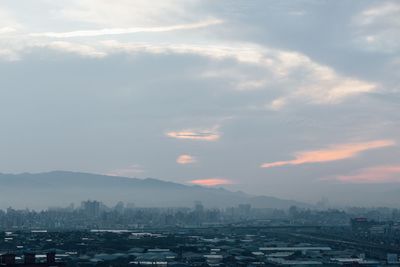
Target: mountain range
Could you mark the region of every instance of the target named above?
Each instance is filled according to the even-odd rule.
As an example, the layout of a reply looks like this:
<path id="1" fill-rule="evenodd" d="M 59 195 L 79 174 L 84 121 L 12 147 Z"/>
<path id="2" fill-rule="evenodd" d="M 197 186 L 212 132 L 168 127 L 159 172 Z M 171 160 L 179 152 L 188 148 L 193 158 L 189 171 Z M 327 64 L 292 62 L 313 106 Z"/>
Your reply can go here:
<path id="1" fill-rule="evenodd" d="M 10 206 L 18 208 L 44 209 L 50 206 L 65 206 L 71 203 L 78 204 L 82 201 L 89 199 L 101 201 L 108 205 L 113 205 L 120 200 L 129 203 L 133 203 L 139 207 L 192 207 L 195 201 L 201 201 L 205 207 L 232 207 L 241 204 L 250 204 L 256 208 L 277 208 L 286 209 L 293 205 L 300 207 L 311 207 L 308 204 L 291 200 L 287 200 L 269 196 L 256 196 L 240 192 L 234 192 L 221 188 L 204 187 L 195 185 L 187 185 L 149 178 L 143 179 L 120 177 L 86 173 L 62 171 L 52 171 L 54 172 L 11 174 L 0 174 L 0 208 L 6 208 Z"/>

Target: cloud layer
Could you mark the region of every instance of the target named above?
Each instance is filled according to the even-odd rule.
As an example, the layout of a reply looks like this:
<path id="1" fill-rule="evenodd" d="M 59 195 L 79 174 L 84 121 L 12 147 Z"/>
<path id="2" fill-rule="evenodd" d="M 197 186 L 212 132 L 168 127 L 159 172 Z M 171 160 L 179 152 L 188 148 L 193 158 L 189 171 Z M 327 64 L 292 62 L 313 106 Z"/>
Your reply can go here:
<path id="1" fill-rule="evenodd" d="M 0 4 L 0 117 L 3 137 L 0 141 L 0 172 L 16 172 L 64 169 L 137 177 L 150 177 L 185 183 L 199 177 L 218 177 L 195 182 L 199 184 L 224 184 L 227 177 L 236 182 L 230 188 L 256 194 L 312 201 L 324 194 L 331 199 L 341 200 L 323 177 L 338 177 L 342 180 L 371 181 L 381 173 L 386 175 L 380 181 L 396 181 L 393 160 L 400 157 L 399 150 L 388 148 L 399 142 L 400 130 L 399 104 L 400 100 L 399 3 L 395 1 L 304 1 L 255 1 L 117 0 L 21 1 L 3 0 Z M 312 171 L 308 168 L 277 168 L 312 163 Z M 129 162 L 141 163 L 129 167 Z M 336 183 L 347 188 L 347 183 Z"/>

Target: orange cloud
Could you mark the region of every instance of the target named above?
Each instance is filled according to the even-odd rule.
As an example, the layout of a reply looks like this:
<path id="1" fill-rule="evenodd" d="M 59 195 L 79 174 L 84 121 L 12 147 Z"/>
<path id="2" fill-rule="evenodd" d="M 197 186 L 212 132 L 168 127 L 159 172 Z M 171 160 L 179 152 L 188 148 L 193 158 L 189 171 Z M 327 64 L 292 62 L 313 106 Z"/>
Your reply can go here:
<path id="1" fill-rule="evenodd" d="M 166 134 L 168 137 L 180 139 L 202 140 L 205 141 L 215 141 L 219 139 L 220 135 L 217 130 L 217 127 L 215 127 L 211 129 L 198 130 L 188 129 L 180 131 L 175 131 L 167 132 Z"/>
<path id="2" fill-rule="evenodd" d="M 396 182 L 400 182 L 400 165 L 382 165 L 384 166 L 379 166 L 368 168 L 362 169 L 353 175 L 349 175 L 341 176 L 337 177 L 336 179 L 343 182 L 356 183 L 375 183 Z"/>
<path id="3" fill-rule="evenodd" d="M 196 158 L 192 156 L 187 154 L 182 154 L 184 155 L 180 155 L 177 159 L 176 162 L 179 164 L 188 164 L 195 163 L 197 162 Z"/>
<path id="4" fill-rule="evenodd" d="M 196 185 L 206 186 L 210 186 L 225 185 L 231 184 L 233 183 L 229 180 L 221 178 L 211 178 L 207 179 L 203 179 L 193 180 L 189 182 Z"/>
<path id="5" fill-rule="evenodd" d="M 358 143 L 353 143 L 332 145 L 325 149 L 299 152 L 295 153 L 295 159 L 286 161 L 280 161 L 262 164 L 260 167 L 264 168 L 268 168 L 280 166 L 291 165 L 297 165 L 309 163 L 314 163 L 327 162 L 341 160 L 354 157 L 363 152 L 367 150 L 374 149 L 396 145 L 393 140 L 377 140 L 375 141 L 366 142 Z"/>

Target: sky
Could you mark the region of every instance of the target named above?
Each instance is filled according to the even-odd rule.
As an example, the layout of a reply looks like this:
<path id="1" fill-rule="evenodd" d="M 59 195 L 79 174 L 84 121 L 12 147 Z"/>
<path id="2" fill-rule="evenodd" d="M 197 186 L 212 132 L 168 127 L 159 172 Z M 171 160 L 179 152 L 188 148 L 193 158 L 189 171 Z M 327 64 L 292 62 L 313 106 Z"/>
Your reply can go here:
<path id="1" fill-rule="evenodd" d="M 57 170 L 68 170 L 140 178 L 150 177 L 187 184 L 222 187 L 260 195 L 267 195 L 313 202 L 324 196 L 335 201 L 350 199 L 354 188 L 389 190 L 400 187 L 400 86 L 400 1 L 324 1 L 302 0 L 294 1 L 244 0 L 240 1 L 186 0 L 114 0 L 29 0 L 25 1 L 1 0 L 0 8 L 0 173 L 39 172 Z"/>

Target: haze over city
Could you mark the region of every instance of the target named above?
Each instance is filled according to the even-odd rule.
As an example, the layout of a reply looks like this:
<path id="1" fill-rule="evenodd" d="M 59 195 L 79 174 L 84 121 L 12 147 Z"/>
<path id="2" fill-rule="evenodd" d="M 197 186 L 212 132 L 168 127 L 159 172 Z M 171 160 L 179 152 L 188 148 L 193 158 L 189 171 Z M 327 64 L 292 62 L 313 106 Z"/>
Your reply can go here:
<path id="1" fill-rule="evenodd" d="M 0 267 L 304 267 L 315 266 L 400 267 L 400 0 L 103 0 L 0 0 Z"/>
<path id="2" fill-rule="evenodd" d="M 116 1 L 94 0 L 50 1 L 15 1 L 5 0 L 0 2 L 0 172 L 5 174 L 38 173 L 60 170 L 136 178 L 152 178 L 188 185 L 222 188 L 254 195 L 270 196 L 310 203 L 327 197 L 332 204 L 368 206 L 380 205 L 397 206 L 400 192 L 400 112 L 400 5 L 399 1 L 174 1 Z"/>

